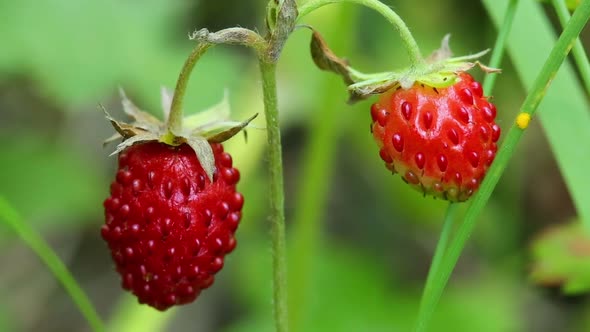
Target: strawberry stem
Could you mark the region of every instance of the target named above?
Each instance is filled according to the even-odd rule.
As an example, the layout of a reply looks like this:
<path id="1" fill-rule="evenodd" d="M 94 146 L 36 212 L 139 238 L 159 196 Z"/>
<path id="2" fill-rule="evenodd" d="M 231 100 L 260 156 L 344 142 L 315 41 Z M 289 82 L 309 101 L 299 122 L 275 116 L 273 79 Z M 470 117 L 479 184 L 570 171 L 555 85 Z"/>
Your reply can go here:
<path id="1" fill-rule="evenodd" d="M 424 61 L 418 45 L 407 26 L 400 16 L 388 6 L 377 0 L 311 0 L 300 6 L 299 11 L 298 20 L 315 10 L 329 4 L 338 3 L 352 3 L 362 5 L 372 9 L 376 11 L 387 19 L 390 24 L 392 24 L 399 34 L 410 59 L 411 66 L 414 67 L 424 63 Z"/>
<path id="2" fill-rule="evenodd" d="M 3 197 L 0 197 L 0 220 L 17 233 L 20 238 L 30 247 L 52 272 L 55 278 L 59 280 L 86 319 L 93 331 L 98 332 L 105 331 L 103 323 L 89 299 L 68 269 L 58 256 L 36 231 L 30 225 L 25 222 Z"/>
<path id="3" fill-rule="evenodd" d="M 268 153 L 270 177 L 270 191 L 271 223 L 273 278 L 273 300 L 276 332 L 288 332 L 287 278 L 286 245 L 285 228 L 284 201 L 283 173 L 281 140 L 279 123 L 276 82 L 276 63 L 272 61 L 266 61 L 264 57 L 260 57 L 259 63 L 261 72 L 268 143 Z"/>
<path id="4" fill-rule="evenodd" d="M 453 270 L 468 239 L 475 228 L 477 218 L 485 206 L 508 163 L 514 153 L 516 146 L 525 131 L 514 124 L 508 133 L 478 192 L 473 196 L 472 201 L 466 212 L 463 222 L 458 228 L 456 234 L 447 251 L 440 268 L 433 278 L 433 286 L 424 297 L 425 301 L 421 309 L 416 332 L 424 331 L 450 277 Z M 533 116 L 546 93 L 552 80 L 574 44 L 578 36 L 590 17 L 590 0 L 584 0 L 579 6 L 563 31 L 538 75 L 518 114 L 525 113 Z"/>
<path id="5" fill-rule="evenodd" d="M 191 52 L 184 64 L 177 81 L 169 115 L 167 122 L 168 133 L 165 138 L 167 144 L 174 141 L 173 139 L 176 135 L 180 134 L 182 130 L 183 110 L 183 102 L 190 76 L 193 69 L 200 57 L 213 45 L 209 43 L 200 42 L 198 46 Z"/>

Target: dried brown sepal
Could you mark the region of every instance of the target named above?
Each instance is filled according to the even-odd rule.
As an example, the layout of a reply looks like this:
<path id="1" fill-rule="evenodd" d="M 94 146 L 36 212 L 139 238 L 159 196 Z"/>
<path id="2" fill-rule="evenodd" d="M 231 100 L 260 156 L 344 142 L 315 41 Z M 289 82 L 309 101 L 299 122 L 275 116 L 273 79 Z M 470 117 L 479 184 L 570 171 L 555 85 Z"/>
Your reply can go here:
<path id="1" fill-rule="evenodd" d="M 163 124 L 159 119 L 147 112 L 143 111 L 132 102 L 126 95 L 123 89 L 119 87 L 119 91 L 124 112 L 134 120 L 131 124 L 138 127 L 151 131 L 156 131 Z"/>
<path id="2" fill-rule="evenodd" d="M 349 69 L 349 64 L 346 59 L 338 57 L 328 46 L 325 40 L 318 31 L 309 26 L 305 26 L 312 30 L 312 36 L 310 44 L 310 49 L 312 58 L 317 67 L 321 69 L 321 70 L 330 71 L 341 76 L 347 86 L 356 82 L 352 77 Z"/>
<path id="3" fill-rule="evenodd" d="M 148 130 L 126 123 L 115 120 L 106 110 L 103 105 L 99 105 L 99 106 L 105 114 L 105 117 L 109 120 L 113 127 L 117 132 L 123 139 L 127 139 L 140 134 L 147 132 Z M 106 140 L 109 141 L 114 141 L 116 138 L 113 136 Z"/>

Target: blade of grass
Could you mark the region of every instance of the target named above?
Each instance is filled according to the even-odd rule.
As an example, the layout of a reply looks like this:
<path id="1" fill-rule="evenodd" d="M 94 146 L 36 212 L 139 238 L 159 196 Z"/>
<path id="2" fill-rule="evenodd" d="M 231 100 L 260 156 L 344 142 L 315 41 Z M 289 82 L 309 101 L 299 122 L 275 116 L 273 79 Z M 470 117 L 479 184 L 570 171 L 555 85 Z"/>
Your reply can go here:
<path id="1" fill-rule="evenodd" d="M 426 308 L 426 299 L 430 298 L 434 284 L 434 276 L 439 274 L 440 265 L 447 250 L 447 245 L 452 235 L 452 226 L 456 211 L 456 204 L 450 203 L 446 212 L 442 230 L 439 241 L 435 250 L 434 257 L 430 267 L 421 300 L 418 318 L 417 331 L 421 329 L 421 324 L 424 324 L 424 329 L 434 311 L 435 307 Z M 506 8 L 504 16 L 504 20 L 495 43 L 489 66 L 493 68 L 499 68 L 502 60 L 506 44 L 507 37 L 511 29 L 519 0 L 511 0 Z M 484 92 L 487 96 L 491 95 L 492 90 L 497 76 L 494 72 L 486 76 L 483 86 Z"/>
<path id="2" fill-rule="evenodd" d="M 446 252 L 452 235 L 455 213 L 456 215 L 457 203 L 450 203 L 446 211 L 443 226 L 439 240 L 435 249 L 433 258 L 430 266 L 420 304 L 419 315 L 419 321 L 423 321 L 425 316 L 426 317 L 432 314 L 425 314 L 425 308 L 422 307 L 426 304 L 426 300 L 430 295 L 430 290 L 433 288 L 434 276 L 437 275 Z M 432 311 L 435 310 L 433 306 Z"/>
<path id="3" fill-rule="evenodd" d="M 583 46 L 579 38 L 576 41 L 572 50 L 572 54 L 576 63 L 587 93 L 590 93 L 590 63 L 587 56 Z M 570 13 L 564 0 L 552 0 L 552 2 L 558 17 L 561 25 L 564 27 L 570 19 L 571 17 Z"/>
<path id="4" fill-rule="evenodd" d="M 38 256 L 46 265 L 61 283 L 86 319 L 93 331 L 100 332 L 105 331 L 103 324 L 97 312 L 85 293 L 64 264 L 53 250 L 49 246 L 37 232 L 25 222 L 3 197 L 0 197 L 0 221 L 13 230 Z"/>
<path id="5" fill-rule="evenodd" d="M 510 0 L 503 16 L 503 22 L 501 27 L 499 30 L 497 38 L 493 48 L 493 52 L 488 65 L 493 68 L 500 68 L 506 45 L 508 35 L 510 33 L 519 0 Z M 498 73 L 489 73 L 485 79 L 483 85 L 484 94 L 488 96 L 491 95 Z"/>
<path id="6" fill-rule="evenodd" d="M 587 175 L 587 171 L 590 167 L 590 153 L 581 146 L 581 142 L 590 142 L 590 114 L 588 110 L 590 106 L 584 92 L 578 81 L 571 65 L 565 62 L 552 83 L 554 87 L 547 93 L 541 106 L 542 110 L 539 117 L 545 133 L 579 216 L 590 227 L 590 190 L 590 179 Z M 543 65 L 543 59 L 541 55 L 549 53 L 555 41 L 553 28 L 541 5 L 533 1 L 521 1 L 514 23 L 513 30 L 508 39 L 508 52 L 519 76 L 526 89 L 530 91 L 539 68 Z M 502 18 L 502 10 L 509 0 L 483 0 L 484 5 L 494 22 L 499 25 Z"/>
<path id="7" fill-rule="evenodd" d="M 495 187 L 514 152 L 516 146 L 523 134 L 524 130 L 513 124 L 504 141 L 479 190 L 473 198 L 471 204 L 468 208 L 463 222 L 458 229 L 441 266 L 434 278 L 432 289 L 429 291 L 420 314 L 416 331 L 424 331 L 437 304 L 465 245 L 475 226 L 477 218 L 489 199 Z M 530 92 L 523 103 L 520 113 L 525 113 L 533 116 L 557 72 L 582 29 L 590 16 L 590 0 L 584 0 L 573 16 L 555 45 L 537 77 Z"/>

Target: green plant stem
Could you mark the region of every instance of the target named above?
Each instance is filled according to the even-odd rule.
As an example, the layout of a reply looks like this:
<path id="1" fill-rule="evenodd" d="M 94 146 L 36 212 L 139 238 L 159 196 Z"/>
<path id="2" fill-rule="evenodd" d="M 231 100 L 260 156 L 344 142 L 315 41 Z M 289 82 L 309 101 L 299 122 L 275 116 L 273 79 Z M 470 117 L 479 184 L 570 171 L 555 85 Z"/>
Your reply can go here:
<path id="1" fill-rule="evenodd" d="M 169 135 L 179 134 L 182 130 L 183 110 L 183 103 L 186 90 L 192 71 L 194 67 L 202 55 L 213 45 L 209 43 L 200 42 L 198 46 L 194 48 L 185 62 L 178 78 L 171 104 L 171 107 L 167 124 Z"/>
<path id="2" fill-rule="evenodd" d="M 488 65 L 493 68 L 499 68 L 504 54 L 507 38 L 511 29 L 519 0 L 510 0 L 506 9 L 503 22 L 498 34 L 489 63 Z M 483 88 L 485 95 L 490 95 L 493 89 L 498 73 L 491 73 L 486 76 L 483 84 Z"/>
<path id="3" fill-rule="evenodd" d="M 423 58 L 418 45 L 407 26 L 400 16 L 388 6 L 377 0 L 310 0 L 299 7 L 299 11 L 298 20 L 315 10 L 329 4 L 338 3 L 352 3 L 362 5 L 372 9 L 376 11 L 387 19 L 395 28 L 398 32 L 402 40 L 404 46 L 409 56 L 411 65 L 415 66 L 424 62 Z"/>
<path id="4" fill-rule="evenodd" d="M 82 289 L 71 274 L 65 265 L 56 254 L 36 231 L 25 222 L 3 197 L 0 197 L 0 219 L 10 228 L 31 248 L 53 273 L 55 277 L 59 280 L 95 332 L 100 332 L 105 331 L 103 323 L 94 307 Z"/>
<path id="5" fill-rule="evenodd" d="M 578 38 L 575 43 L 572 50 L 572 54 L 577 66 L 585 88 L 587 93 L 590 93 L 590 63 L 583 46 L 579 38 Z M 555 9 L 561 25 L 562 25 L 564 28 L 571 17 L 570 13 L 564 0 L 552 0 L 553 5 Z M 590 224 L 587 225 L 590 227 Z"/>
<path id="6" fill-rule="evenodd" d="M 463 223 L 459 227 L 440 268 L 434 278 L 433 287 L 425 299 L 424 308 L 420 314 L 416 331 L 420 332 L 425 330 L 430 317 L 428 313 L 433 311 L 437 304 L 465 245 L 475 226 L 477 218 L 489 199 L 504 170 L 515 151 L 516 146 L 525 131 L 513 124 L 505 138 L 504 142 L 479 189 L 472 199 L 471 205 L 467 209 Z M 582 29 L 590 16 L 590 0 L 584 0 L 574 14 L 556 43 L 521 107 L 520 112 L 534 115 L 550 84 Z"/>
<path id="7" fill-rule="evenodd" d="M 419 313 L 425 312 L 426 308 L 424 308 L 427 297 L 430 293 L 433 287 L 434 277 L 438 272 L 442 263 L 443 259 L 448 247 L 448 244 L 452 235 L 453 227 L 457 206 L 459 204 L 450 202 L 446 211 L 441 234 L 434 252 L 434 255 L 430 266 L 420 304 Z M 434 310 L 434 307 L 427 309 L 433 311 L 422 315 L 430 316 Z"/>
<path id="8" fill-rule="evenodd" d="M 267 61 L 261 56 L 260 63 L 267 131 L 270 180 L 270 193 L 272 250 L 273 278 L 273 294 L 275 325 L 277 332 L 288 332 L 287 277 L 286 250 L 284 204 L 284 197 L 282 153 L 277 100 L 276 81 L 276 63 Z"/>

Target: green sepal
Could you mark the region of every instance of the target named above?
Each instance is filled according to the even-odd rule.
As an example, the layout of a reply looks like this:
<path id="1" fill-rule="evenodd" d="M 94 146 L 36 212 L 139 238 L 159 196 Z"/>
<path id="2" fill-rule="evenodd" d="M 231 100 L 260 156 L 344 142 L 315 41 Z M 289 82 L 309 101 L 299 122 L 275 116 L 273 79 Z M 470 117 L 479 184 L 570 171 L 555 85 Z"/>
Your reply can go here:
<path id="1" fill-rule="evenodd" d="M 197 157 L 208 177 L 212 182 L 215 169 L 214 155 L 210 143 L 222 143 L 246 128 L 258 114 L 255 114 L 245 121 L 234 121 L 230 119 L 230 107 L 228 93 L 226 92 L 221 102 L 203 111 L 183 119 L 182 128 L 177 132 L 170 132 L 166 124 L 150 114 L 141 110 L 132 102 L 127 97 L 122 89 L 120 91 L 124 112 L 134 120 L 130 123 L 122 122 L 113 118 L 101 104 L 101 108 L 117 133 L 106 140 L 105 145 L 120 138 L 124 139 L 111 155 L 114 155 L 135 144 L 150 141 L 156 141 L 173 146 L 177 146 L 186 143 L 195 151 Z M 162 86 L 161 91 L 163 118 L 168 119 L 174 93 Z"/>
<path id="2" fill-rule="evenodd" d="M 446 35 L 442 41 L 441 48 L 435 51 L 423 62 L 401 71 L 366 74 L 352 68 L 347 60 L 339 57 L 330 49 L 321 35 L 311 27 L 306 26 L 313 31 L 310 46 L 312 58 L 317 67 L 323 70 L 330 71 L 340 75 L 348 86 L 349 98 L 349 103 L 353 103 L 397 87 L 408 89 L 417 82 L 437 88 L 445 88 L 457 82 L 458 73 L 467 71 L 477 65 L 485 72 L 497 72 L 500 70 L 484 66 L 475 60 L 486 54 L 489 50 L 466 56 L 453 57 L 449 45 L 450 35 Z"/>

